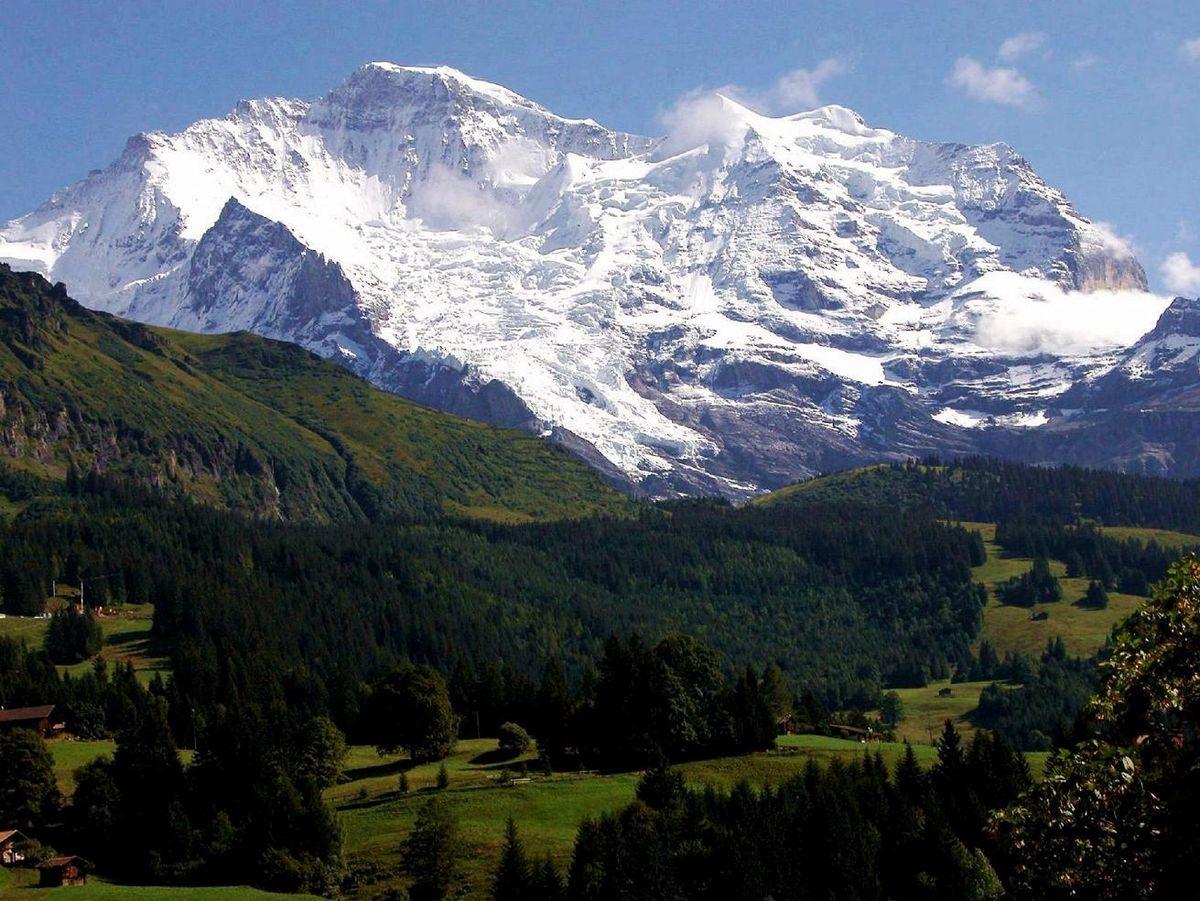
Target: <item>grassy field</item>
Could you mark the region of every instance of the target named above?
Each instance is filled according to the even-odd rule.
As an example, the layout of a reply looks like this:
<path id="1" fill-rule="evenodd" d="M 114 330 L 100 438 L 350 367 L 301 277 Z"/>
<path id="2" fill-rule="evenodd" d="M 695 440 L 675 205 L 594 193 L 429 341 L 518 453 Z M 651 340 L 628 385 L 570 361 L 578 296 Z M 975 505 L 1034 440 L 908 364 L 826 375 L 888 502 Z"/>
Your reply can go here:
<path id="1" fill-rule="evenodd" d="M 966 740 L 977 730 L 968 717 L 978 705 L 980 694 L 991 682 L 984 681 L 953 684 L 948 680 L 940 680 L 919 688 L 897 689 L 903 704 L 904 715 L 896 730 L 898 738 L 915 743 L 931 743 L 941 731 L 946 719 L 952 719 Z M 940 691 L 949 688 L 950 696 L 939 696 Z"/>
<path id="2" fill-rule="evenodd" d="M 151 637 L 153 606 L 149 604 L 136 605 L 131 604 L 118 608 L 112 608 L 114 612 L 99 619 L 104 637 L 104 644 L 100 654 L 111 663 L 132 661 L 140 681 L 147 684 L 157 672 L 165 678 L 169 671 L 165 651 L 154 643 Z M 0 620 L 0 635 L 23 640 L 32 648 L 41 647 L 49 619 L 8 616 Z M 94 664 L 90 660 L 75 665 L 60 667 L 60 671 L 78 675 L 89 670 Z M 61 589 L 59 600 L 72 601 L 77 593 L 67 589 Z"/>
<path id="3" fill-rule="evenodd" d="M 74 788 L 72 776 L 75 770 L 97 758 L 106 754 L 111 756 L 115 751 L 115 742 L 108 740 L 76 740 L 56 739 L 47 742 L 46 745 L 54 760 L 54 773 L 60 789 L 64 795 L 69 797 Z M 191 762 L 193 751 L 189 749 L 179 750 L 179 756 L 185 765 Z"/>
<path id="4" fill-rule="evenodd" d="M 1200 547 L 1200 536 L 1169 530 L 1137 527 L 1107 526 L 1102 529 L 1105 534 L 1118 539 L 1135 538 L 1144 542 L 1154 541 L 1163 546 L 1179 549 Z"/>
<path id="5" fill-rule="evenodd" d="M 1101 648 L 1114 626 L 1138 608 L 1145 599 L 1116 592 L 1109 592 L 1109 606 L 1101 611 L 1076 605 L 1086 594 L 1088 580 L 1066 578 L 1064 565 L 1059 561 L 1050 561 L 1051 571 L 1059 580 L 1063 590 L 1063 600 L 1050 604 L 1040 604 L 1031 609 L 1004 605 L 998 602 L 994 588 L 1000 583 L 1031 570 L 1033 560 L 1029 558 L 1009 556 L 995 543 L 995 524 L 963 522 L 959 525 L 981 532 L 988 557 L 985 563 L 973 570 L 976 578 L 987 586 L 989 592 L 981 637 L 987 639 L 1001 655 L 1009 651 L 1023 651 L 1037 656 L 1044 649 L 1047 641 L 1061 636 L 1070 654 L 1086 657 Z M 1148 537 L 1146 533 L 1155 530 L 1125 529 L 1126 537 Z M 1048 619 L 1035 621 L 1030 618 L 1033 612 L 1047 612 Z"/>
<path id="6" fill-rule="evenodd" d="M 274 893 L 243 886 L 190 887 L 133 886 L 116 884 L 92 877 L 85 885 L 47 889 L 37 888 L 37 870 L 0 870 L 0 899 L 7 901 L 60 901 L 126 901 L 228 901 L 274 899 L 312 899 L 316 896 Z"/>
<path id="7" fill-rule="evenodd" d="M 30 647 L 40 647 L 47 627 L 48 620 L 31 617 L 6 615 L 0 622 L 0 635 L 20 641 L 24 640 Z"/>
<path id="8" fill-rule="evenodd" d="M 79 741 L 55 740 L 46 743 L 54 760 L 54 773 L 60 789 L 66 797 L 73 792 L 74 786 L 72 776 L 76 769 L 105 754 L 111 755 L 115 749 L 115 741 Z"/>

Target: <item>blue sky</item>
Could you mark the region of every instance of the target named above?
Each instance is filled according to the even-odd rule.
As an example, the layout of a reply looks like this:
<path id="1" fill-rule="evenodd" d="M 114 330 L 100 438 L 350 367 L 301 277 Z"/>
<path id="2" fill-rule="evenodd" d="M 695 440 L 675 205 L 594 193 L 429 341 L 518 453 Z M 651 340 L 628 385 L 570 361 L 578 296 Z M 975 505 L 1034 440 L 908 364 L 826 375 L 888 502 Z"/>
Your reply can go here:
<path id="1" fill-rule="evenodd" d="M 105 3 L 4 0 L 0 15 L 0 220 L 29 211 L 55 190 L 112 161 L 129 135 L 146 129 L 178 130 L 198 118 L 224 114 L 240 98 L 272 95 L 317 97 L 367 60 L 451 65 L 515 90 L 566 116 L 591 116 L 609 127 L 650 134 L 662 134 L 661 118 L 679 97 L 696 89 L 734 85 L 782 113 L 829 101 L 856 108 L 869 122 L 920 138 L 969 142 L 1008 141 L 1090 218 L 1103 220 L 1132 241 L 1157 290 L 1200 294 L 1200 5 L 1194 2 L 845 2 L 839 3 L 689 2 L 425 2 L 421 3 L 122 0 Z"/>

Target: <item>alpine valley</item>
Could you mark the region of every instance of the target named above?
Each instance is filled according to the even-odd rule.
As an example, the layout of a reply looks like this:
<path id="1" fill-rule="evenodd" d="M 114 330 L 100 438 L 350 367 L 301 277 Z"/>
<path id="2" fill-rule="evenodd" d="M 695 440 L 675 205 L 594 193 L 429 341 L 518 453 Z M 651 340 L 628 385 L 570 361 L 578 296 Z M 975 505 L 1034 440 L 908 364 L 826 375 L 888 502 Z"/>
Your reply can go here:
<path id="1" fill-rule="evenodd" d="M 849 109 L 829 106 L 782 118 L 765 117 L 718 93 L 690 99 L 670 116 L 666 137 L 649 139 L 562 117 L 501 87 L 450 70 L 370 63 L 317 101 L 268 99 L 243 102 L 225 118 L 198 122 L 178 134 L 137 134 L 117 160 L 0 229 L 0 260 L 62 282 L 87 307 L 159 326 L 202 332 L 248 331 L 300 344 L 394 393 L 462 416 L 546 434 L 630 489 L 652 496 L 697 492 L 747 496 L 832 468 L 928 453 L 991 453 L 1029 462 L 1073 462 L 1172 476 L 1200 474 L 1200 304 L 1154 296 L 1131 249 L 1105 225 L 1083 217 L 1009 146 L 929 143 L 870 126 Z"/>

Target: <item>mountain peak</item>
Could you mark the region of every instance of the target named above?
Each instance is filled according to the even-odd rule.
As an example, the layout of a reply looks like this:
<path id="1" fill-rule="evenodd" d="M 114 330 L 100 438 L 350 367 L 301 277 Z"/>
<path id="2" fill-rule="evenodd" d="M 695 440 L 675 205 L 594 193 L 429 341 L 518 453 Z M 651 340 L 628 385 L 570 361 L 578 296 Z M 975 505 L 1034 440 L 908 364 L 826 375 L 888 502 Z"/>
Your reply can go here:
<path id="1" fill-rule="evenodd" d="M 1152 340 L 1171 336 L 1200 337 L 1200 298 L 1189 298 L 1180 296 L 1175 298 L 1161 315 L 1153 330 L 1142 340 Z"/>
<path id="2" fill-rule="evenodd" d="M 436 82 L 475 93 L 501 102 L 525 106 L 538 106 L 518 94 L 500 85 L 470 76 L 458 69 L 448 66 L 411 66 L 382 61 L 365 63 L 352 74 L 349 80 L 379 76 L 410 86 Z"/>
<path id="3" fill-rule="evenodd" d="M 504 87 L 470 76 L 449 66 L 408 66 L 377 60 L 360 66 L 343 82 L 324 97 L 321 103 L 331 108 L 365 115 L 392 111 L 471 107 L 489 108 L 495 110 L 516 108 L 550 117 L 551 113 L 539 105 Z"/>
<path id="4" fill-rule="evenodd" d="M 868 126 L 862 116 L 851 108 L 835 104 L 828 104 L 811 110 L 786 117 L 789 121 L 809 121 L 834 130 L 857 136 L 868 136 L 886 132 Z"/>

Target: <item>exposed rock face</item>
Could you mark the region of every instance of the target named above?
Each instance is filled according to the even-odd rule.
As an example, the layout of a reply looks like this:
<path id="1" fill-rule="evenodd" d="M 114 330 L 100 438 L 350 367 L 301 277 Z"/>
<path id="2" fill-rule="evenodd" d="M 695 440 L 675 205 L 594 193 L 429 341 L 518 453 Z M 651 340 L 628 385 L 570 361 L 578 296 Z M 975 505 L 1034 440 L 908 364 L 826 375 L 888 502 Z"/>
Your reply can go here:
<path id="1" fill-rule="evenodd" d="M 919 142 L 867 124 L 854 112 L 835 105 L 783 118 L 767 118 L 716 94 L 664 139 L 652 140 L 561 117 L 499 86 L 457 72 L 375 62 L 315 102 L 273 99 L 242 102 L 226 119 L 200 121 L 177 135 L 137 135 L 115 163 L 0 229 L 0 257 L 65 281 L 89 305 L 150 322 L 208 331 L 243 329 L 293 341 L 341 361 L 382 387 L 462 415 L 547 433 L 649 494 L 704 490 L 742 496 L 819 470 L 914 453 L 1025 445 L 1031 428 L 1054 425 L 1073 383 L 1095 382 L 1154 321 L 1164 304 L 1152 296 L 1126 299 L 1120 324 L 1081 336 L 1028 325 L 1059 305 L 1097 304 L 1082 320 L 1103 319 L 1117 302 L 1081 292 L 1146 290 L 1145 273 L 1108 228 L 1085 219 L 1009 146 Z"/>

